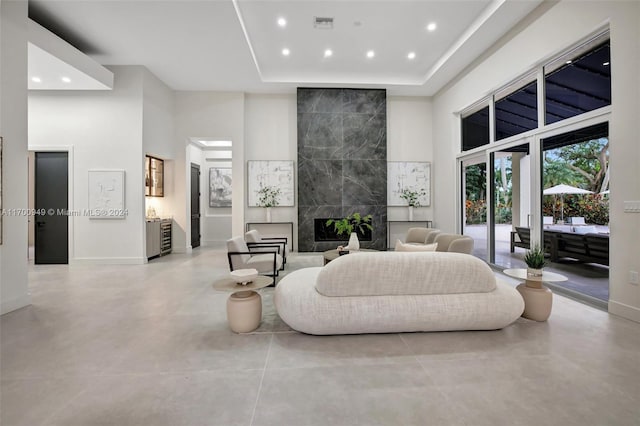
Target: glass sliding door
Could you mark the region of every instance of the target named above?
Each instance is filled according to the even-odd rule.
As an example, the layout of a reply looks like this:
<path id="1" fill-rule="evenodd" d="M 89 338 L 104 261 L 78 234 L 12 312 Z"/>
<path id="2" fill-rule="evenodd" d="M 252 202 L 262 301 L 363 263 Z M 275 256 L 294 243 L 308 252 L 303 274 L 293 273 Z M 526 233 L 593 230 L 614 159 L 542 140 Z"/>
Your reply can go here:
<path id="1" fill-rule="evenodd" d="M 543 219 L 542 236 L 549 258 L 548 269 L 568 276 L 570 280 L 556 285 L 595 302 L 607 303 L 609 296 L 609 151 L 608 123 L 604 122 L 557 134 L 541 139 L 542 161 L 542 214 Z"/>
<path id="2" fill-rule="evenodd" d="M 462 160 L 462 192 L 463 196 L 462 203 L 463 207 L 462 230 L 462 234 L 471 236 L 474 240 L 474 249 L 472 254 L 488 262 L 487 242 L 488 238 L 487 213 L 487 165 L 484 153 L 483 156 Z"/>
<path id="3" fill-rule="evenodd" d="M 505 268 L 515 268 L 524 266 L 522 259 L 526 250 L 524 247 L 527 233 L 530 232 L 530 225 L 532 220 L 530 203 L 531 197 L 530 185 L 531 161 L 528 142 L 518 142 L 489 154 L 492 167 L 492 174 L 491 181 L 493 185 L 491 197 L 493 217 L 492 225 L 493 231 L 489 233 L 492 237 L 489 262 Z"/>

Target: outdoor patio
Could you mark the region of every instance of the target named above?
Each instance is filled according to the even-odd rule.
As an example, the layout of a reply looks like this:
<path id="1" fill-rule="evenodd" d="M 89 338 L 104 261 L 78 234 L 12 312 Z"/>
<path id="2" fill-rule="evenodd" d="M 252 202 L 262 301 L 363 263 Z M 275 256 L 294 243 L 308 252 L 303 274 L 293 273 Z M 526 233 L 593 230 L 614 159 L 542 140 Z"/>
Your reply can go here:
<path id="1" fill-rule="evenodd" d="M 604 265 L 578 262 L 566 258 L 558 262 L 549 262 L 545 268 L 549 271 L 559 273 L 568 277 L 568 281 L 555 283 L 549 287 L 564 289 L 570 296 L 577 292 L 586 296 L 591 301 L 600 306 L 605 306 L 609 298 L 609 267 Z M 510 253 L 510 233 L 513 227 L 509 224 L 496 225 L 496 249 L 495 264 L 503 269 L 512 268 L 527 268 L 523 260 L 526 250 L 516 247 L 514 253 Z M 487 225 L 466 225 L 463 233 L 474 238 L 474 255 L 484 260 L 488 260 L 487 245 Z M 603 226 L 597 226 L 598 232 L 608 232 L 608 228 Z"/>

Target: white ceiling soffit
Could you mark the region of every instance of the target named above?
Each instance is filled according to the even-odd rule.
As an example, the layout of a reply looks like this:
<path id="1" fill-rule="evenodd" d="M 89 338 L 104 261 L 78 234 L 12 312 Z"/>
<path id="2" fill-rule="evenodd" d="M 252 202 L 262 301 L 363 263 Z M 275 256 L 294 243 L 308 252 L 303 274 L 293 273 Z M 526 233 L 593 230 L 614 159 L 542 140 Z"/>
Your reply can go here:
<path id="1" fill-rule="evenodd" d="M 113 73 L 68 43 L 30 19 L 28 29 L 28 89 L 33 90 L 111 90 L 113 86 Z"/>
<path id="2" fill-rule="evenodd" d="M 431 96 L 540 4 L 541 0 L 519 1 L 495 0 L 428 1 L 274 1 L 232 0 L 260 77 L 264 82 L 321 85 L 347 85 L 358 87 L 363 85 L 396 86 L 403 93 L 402 86 L 412 86 L 412 92 Z M 333 29 L 314 29 L 314 20 L 318 17 L 333 18 Z M 433 31 L 428 31 L 426 26 L 434 22 L 438 27 Z M 280 18 L 286 19 L 286 26 L 277 25 Z M 372 58 L 366 57 L 369 50 L 376 52 Z M 326 57 L 324 52 L 330 48 L 333 55 Z M 408 56 L 411 51 L 416 55 L 412 60 Z M 282 54 L 283 49 L 288 49 L 288 56 Z"/>

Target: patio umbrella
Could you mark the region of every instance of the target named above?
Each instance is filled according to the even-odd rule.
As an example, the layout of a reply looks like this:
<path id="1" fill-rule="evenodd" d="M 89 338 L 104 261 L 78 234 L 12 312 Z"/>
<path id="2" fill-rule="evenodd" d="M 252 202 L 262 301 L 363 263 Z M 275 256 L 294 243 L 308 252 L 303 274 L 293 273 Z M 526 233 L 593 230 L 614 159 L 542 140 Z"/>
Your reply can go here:
<path id="1" fill-rule="evenodd" d="M 592 194 L 593 192 L 588 190 L 564 184 L 560 184 L 543 190 L 543 195 L 561 195 L 561 221 L 564 221 L 563 214 L 564 206 L 564 202 L 563 198 L 565 194 Z"/>

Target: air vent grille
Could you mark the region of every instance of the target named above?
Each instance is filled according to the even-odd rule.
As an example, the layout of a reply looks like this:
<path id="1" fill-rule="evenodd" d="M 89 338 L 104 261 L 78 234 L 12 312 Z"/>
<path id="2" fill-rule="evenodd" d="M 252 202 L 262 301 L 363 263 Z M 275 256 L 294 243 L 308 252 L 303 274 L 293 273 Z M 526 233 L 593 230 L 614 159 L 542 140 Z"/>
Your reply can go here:
<path id="1" fill-rule="evenodd" d="M 330 17 L 314 17 L 314 28 L 319 29 L 333 29 L 333 26 L 334 18 Z"/>

